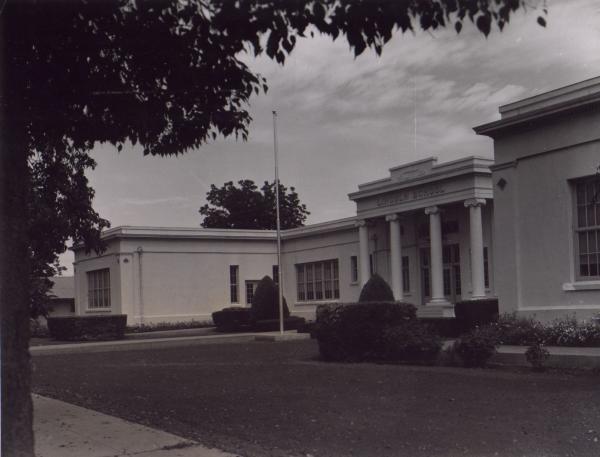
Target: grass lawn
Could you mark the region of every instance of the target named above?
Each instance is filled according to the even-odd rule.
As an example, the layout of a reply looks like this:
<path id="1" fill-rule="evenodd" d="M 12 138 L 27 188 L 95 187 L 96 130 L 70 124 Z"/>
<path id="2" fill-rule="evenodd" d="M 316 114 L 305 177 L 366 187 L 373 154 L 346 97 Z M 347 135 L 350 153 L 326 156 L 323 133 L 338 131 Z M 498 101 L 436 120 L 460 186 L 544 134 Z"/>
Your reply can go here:
<path id="1" fill-rule="evenodd" d="M 274 343 L 216 344 L 133 351 L 35 356 L 32 360 L 34 367 L 34 391 L 39 393 L 201 441 L 205 444 L 247 456 L 429 456 L 600 456 L 600 374 L 520 373 L 503 370 L 397 366 L 366 364 L 328 364 L 315 361 L 318 351 L 314 340 Z"/>

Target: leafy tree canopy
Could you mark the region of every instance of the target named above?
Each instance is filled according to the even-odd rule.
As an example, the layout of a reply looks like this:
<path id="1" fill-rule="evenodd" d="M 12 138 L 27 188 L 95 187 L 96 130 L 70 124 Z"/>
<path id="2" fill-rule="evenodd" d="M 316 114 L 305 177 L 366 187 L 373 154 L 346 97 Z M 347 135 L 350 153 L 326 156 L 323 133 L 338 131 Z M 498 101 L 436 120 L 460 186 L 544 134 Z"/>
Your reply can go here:
<path id="1" fill-rule="evenodd" d="M 275 182 L 270 183 L 265 181 L 260 190 L 252 180 L 239 180 L 237 186 L 231 181 L 218 188 L 213 184 L 207 195 L 207 203 L 198 210 L 203 217 L 202 226 L 206 228 L 253 229 L 276 229 L 276 207 Z M 309 212 L 304 204 L 301 204 L 294 187 L 290 187 L 289 193 L 285 186 L 280 183 L 279 188 L 281 229 L 288 229 L 302 226 Z"/>
<path id="2" fill-rule="evenodd" d="M 419 26 L 426 31 L 451 24 L 460 32 L 464 21 L 471 21 L 486 36 L 494 24 L 501 29 L 509 20 L 512 12 L 532 2 L 528 0 L 411 0 L 404 1 L 274 0 L 181 0 L 177 1 L 91 0 L 54 1 L 8 0 L 2 13 L 5 17 L 5 66 L 8 70 L 12 99 L 27 127 L 30 149 L 90 149 L 96 141 L 109 142 L 121 148 L 126 139 L 143 145 L 146 154 L 177 154 L 198 146 L 219 135 L 228 136 L 234 134 L 246 138 L 250 119 L 247 106 L 250 95 L 267 89 L 266 81 L 247 67 L 239 58 L 242 53 L 266 54 L 282 64 L 294 48 L 298 38 L 313 30 L 335 38 L 344 36 L 356 56 L 369 47 L 379 54 L 395 30 L 410 31 Z"/>
<path id="3" fill-rule="evenodd" d="M 101 217 L 92 207 L 94 192 L 88 185 L 85 170 L 94 168 L 96 163 L 89 155 L 80 151 L 69 151 L 55 150 L 35 153 L 30 157 L 29 164 L 31 190 L 28 200 L 28 235 L 32 285 L 30 303 L 32 317 L 46 314 L 48 302 L 48 292 L 52 285 L 51 277 L 60 273 L 65 268 L 59 266 L 58 255 L 65 252 L 68 239 L 76 243 L 83 243 L 88 250 L 102 251 L 104 245 L 100 237 L 102 229 L 109 227 L 109 222 Z"/>

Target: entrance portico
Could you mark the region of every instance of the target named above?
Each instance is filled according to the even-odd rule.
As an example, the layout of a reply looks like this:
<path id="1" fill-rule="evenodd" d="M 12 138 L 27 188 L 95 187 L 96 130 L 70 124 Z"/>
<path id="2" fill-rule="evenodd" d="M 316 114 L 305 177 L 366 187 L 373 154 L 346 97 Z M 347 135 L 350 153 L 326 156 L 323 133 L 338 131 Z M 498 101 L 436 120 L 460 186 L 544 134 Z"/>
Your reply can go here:
<path id="1" fill-rule="evenodd" d="M 437 165 L 435 157 L 390 169 L 390 177 L 361 185 L 358 191 L 348 196 L 356 202 L 359 231 L 359 246 L 360 283 L 364 284 L 373 272 L 381 274 L 390 284 L 396 300 L 407 301 L 419 306 L 418 312 L 421 317 L 454 317 L 454 301 L 469 299 L 478 299 L 493 295 L 487 265 L 491 252 L 490 205 L 485 205 L 492 197 L 491 173 L 489 167 L 494 162 L 484 158 L 473 157 Z M 485 207 L 489 211 L 484 217 Z"/>

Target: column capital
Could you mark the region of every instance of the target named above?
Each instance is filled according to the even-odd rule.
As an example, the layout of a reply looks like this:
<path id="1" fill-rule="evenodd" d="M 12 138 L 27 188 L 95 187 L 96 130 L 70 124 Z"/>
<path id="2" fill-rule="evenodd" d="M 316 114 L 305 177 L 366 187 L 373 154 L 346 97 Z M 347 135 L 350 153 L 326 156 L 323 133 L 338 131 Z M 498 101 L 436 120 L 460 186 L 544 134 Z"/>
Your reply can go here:
<path id="1" fill-rule="evenodd" d="M 440 209 L 438 206 L 432 206 L 425 208 L 425 210 L 424 211 L 426 215 L 437 214 L 439 214 L 441 210 Z"/>
<path id="2" fill-rule="evenodd" d="M 356 220 L 354 225 L 356 226 L 354 227 L 366 227 L 369 225 L 367 220 L 365 219 L 359 219 L 361 220 Z"/>
<path id="3" fill-rule="evenodd" d="M 467 207 L 476 207 L 485 206 L 486 204 L 486 200 L 482 198 L 472 198 L 464 201 L 464 206 Z"/>
<path id="4" fill-rule="evenodd" d="M 401 216 L 399 214 L 395 213 L 391 214 L 389 214 L 385 216 L 385 220 L 389 222 L 394 221 L 399 221 L 401 220 Z"/>

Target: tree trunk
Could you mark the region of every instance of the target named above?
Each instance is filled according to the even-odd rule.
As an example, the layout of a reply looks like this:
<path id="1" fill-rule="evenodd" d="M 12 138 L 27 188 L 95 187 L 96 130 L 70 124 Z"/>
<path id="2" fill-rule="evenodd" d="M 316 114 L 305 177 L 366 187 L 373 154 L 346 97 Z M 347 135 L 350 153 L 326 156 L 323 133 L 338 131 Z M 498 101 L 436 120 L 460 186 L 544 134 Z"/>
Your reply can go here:
<path id="1" fill-rule="evenodd" d="M 1 456 L 6 457 L 33 457 L 32 404 L 30 392 L 31 376 L 29 346 L 29 262 L 27 232 L 27 200 L 29 185 L 27 158 L 28 145 L 22 99 L 16 92 L 18 75 L 9 57 L 9 34 L 16 31 L 6 8 L 0 16 L 1 25 L 0 42 L 0 152 L 0 313 L 1 353 L 2 411 Z"/>

